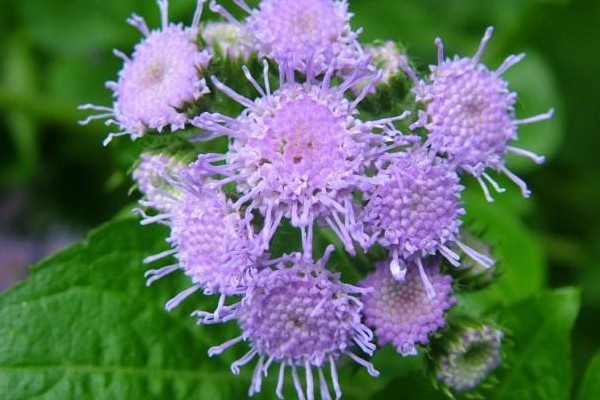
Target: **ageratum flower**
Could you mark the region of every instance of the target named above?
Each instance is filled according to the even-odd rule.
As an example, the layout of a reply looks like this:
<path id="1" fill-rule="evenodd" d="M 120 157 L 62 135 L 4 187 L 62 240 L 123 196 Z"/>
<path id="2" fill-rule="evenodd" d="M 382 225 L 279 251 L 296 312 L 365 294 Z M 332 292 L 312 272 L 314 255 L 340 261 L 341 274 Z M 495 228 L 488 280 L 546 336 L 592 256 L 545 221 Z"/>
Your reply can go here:
<path id="1" fill-rule="evenodd" d="M 493 260 L 486 256 L 478 253 L 460 241 L 459 228 L 461 224 L 460 217 L 465 213 L 460 200 L 460 194 L 463 188 L 453 165 L 418 148 L 407 153 L 398 153 L 395 161 L 386 169 L 381 170 L 373 180 L 373 186 L 364 193 L 368 201 L 359 218 L 370 238 L 362 243 L 366 250 L 372 242 L 376 241 L 389 250 L 391 255 L 390 269 L 394 277 L 399 280 L 403 280 L 407 270 L 406 262 L 414 262 L 421 268 L 421 259 L 426 256 L 440 253 L 454 265 L 459 266 L 459 257 L 447 244 L 455 244 L 468 255 L 484 266 L 493 265 Z"/>
<path id="2" fill-rule="evenodd" d="M 357 38 L 359 33 L 352 30 L 349 22 L 352 15 L 348 10 L 347 1 L 319 0 L 263 0 L 257 8 L 250 8 L 244 0 L 235 0 L 236 4 L 250 15 L 243 23 L 237 20 L 221 6 L 213 1 L 210 6 L 212 10 L 221 14 L 232 23 L 240 26 L 243 32 L 242 37 L 263 57 L 271 58 L 279 63 L 286 62 L 290 56 L 294 54 L 294 69 L 305 72 L 309 62 L 317 74 L 325 72 L 328 66 L 335 60 L 338 71 L 350 72 L 362 63 L 365 57 Z M 309 56 L 307 49 L 314 54 Z"/>
<path id="3" fill-rule="evenodd" d="M 172 156 L 164 154 L 143 153 L 137 166 L 134 170 L 132 175 L 138 186 L 139 191 L 144 195 L 144 200 L 154 208 L 160 211 L 168 211 L 171 206 L 175 205 L 173 199 L 176 194 L 169 182 L 165 179 L 165 175 L 177 175 L 183 171 L 184 164 L 178 161 Z"/>
<path id="4" fill-rule="evenodd" d="M 353 353 L 351 348 L 356 345 L 370 356 L 376 347 L 371 343 L 372 333 L 361 321 L 362 304 L 356 295 L 362 295 L 368 290 L 342 283 L 338 274 L 329 271 L 324 267 L 334 246 L 330 246 L 321 260 L 315 263 L 298 254 L 282 258 L 274 268 L 264 269 L 255 276 L 243 300 L 236 306 L 235 315 L 243 334 L 209 350 L 209 355 L 214 356 L 239 342 L 249 340 L 251 348 L 249 352 L 231 365 L 232 372 L 238 375 L 240 367 L 258 357 L 249 394 L 258 393 L 261 389 L 262 377 L 273 363 L 280 363 L 276 393 L 281 398 L 286 367 L 291 368 L 294 385 L 300 399 L 314 399 L 313 367 L 317 371 L 321 396 L 323 400 L 331 399 L 329 388 L 324 371 L 329 366 L 336 398 L 342 396 L 337 377 L 336 363 L 339 358 L 346 355 L 359 364 L 365 366 L 372 376 L 379 375 L 373 365 Z M 305 368 L 306 384 L 306 397 L 298 373 L 299 368 Z"/>
<path id="5" fill-rule="evenodd" d="M 516 119 L 514 109 L 517 94 L 509 91 L 507 82 L 500 76 L 508 69 L 523 59 L 524 54 L 509 56 L 497 70 L 490 70 L 480 62 L 480 58 L 493 32 L 493 28 L 489 27 L 486 32 L 476 53 L 473 57 L 444 58 L 442 41 L 438 38 L 435 42 L 438 49 L 438 64 L 430 67 L 431 74 L 427 82 L 419 79 L 408 65 L 405 56 L 402 61 L 402 67 L 414 82 L 414 91 L 417 100 L 425 103 L 425 109 L 413 127 L 423 126 L 429 133 L 425 144 L 434 151 L 443 154 L 456 162 L 458 167 L 474 176 L 481 186 L 488 201 L 493 201 L 484 179 L 500 192 L 504 190 L 484 171 L 491 168 L 505 175 L 520 187 L 524 198 L 531 194 L 523 181 L 505 167 L 505 154 L 510 153 L 528 157 L 537 163 L 542 163 L 544 158 L 526 150 L 512 146 L 508 143 L 517 139 L 517 129 L 519 125 L 532 123 L 550 118 L 553 113 L 552 109 L 546 113 L 524 119 Z"/>
<path id="6" fill-rule="evenodd" d="M 247 61 L 252 53 L 251 48 L 246 44 L 241 41 L 241 28 L 233 23 L 212 21 L 205 24 L 201 33 L 207 45 L 219 53 L 225 58 L 231 60 L 238 60 Z"/>
<path id="7" fill-rule="evenodd" d="M 304 249 L 310 253 L 314 220 L 320 219 L 337 233 L 349 252 L 355 252 L 350 232 L 355 228 L 353 193 L 364 179 L 364 173 L 387 151 L 405 143 L 408 139 L 393 127 L 392 122 L 404 118 L 407 113 L 397 117 L 365 122 L 357 118 L 357 105 L 376 83 L 378 77 L 366 76 L 369 83 L 354 101 L 348 101 L 343 94 L 360 79 L 355 75 L 346 79 L 338 87 L 330 84 L 334 68 L 330 67 L 322 81 L 315 79 L 312 68 L 308 68 L 306 83 L 295 82 L 293 68 L 290 64 L 282 66 L 280 72 L 280 88 L 271 93 L 268 78 L 268 64 L 264 61 L 264 89 L 254 80 L 245 66 L 244 71 L 261 96 L 254 101 L 238 94 L 213 77 L 214 86 L 247 108 L 236 118 L 220 114 L 204 113 L 191 122 L 203 130 L 203 140 L 225 135 L 232 139 L 227 154 L 200 155 L 193 167 L 200 173 L 215 177 L 220 185 L 235 181 L 240 198 L 233 206 L 238 209 L 247 204 L 246 213 L 258 210 L 264 217 L 263 238 L 267 245 L 283 217 L 290 219 L 293 226 L 301 229 Z"/>
<path id="8" fill-rule="evenodd" d="M 149 270 L 146 274 L 148 285 L 174 271 L 181 270 L 192 279 L 193 286 L 178 295 L 167 303 L 166 310 L 171 310 L 188 296 L 198 290 L 203 290 L 204 294 L 222 294 L 217 311 L 223 307 L 226 295 L 241 294 L 245 291 L 249 277 L 254 270 L 260 256 L 253 232 L 248 223 L 242 219 L 237 211 L 233 209 L 231 203 L 222 192 L 207 187 L 189 172 L 184 170 L 178 177 L 166 177 L 173 185 L 178 195 L 173 194 L 168 200 L 171 204 L 161 208 L 165 211 L 150 217 L 143 210 L 138 210 L 143 216 L 142 225 L 160 221 L 170 227 L 168 242 L 172 245 L 172 249 L 147 258 L 144 262 L 149 263 L 174 254 L 178 263 L 156 270 Z M 154 203 L 141 201 L 141 205 L 152 206 Z"/>
<path id="9" fill-rule="evenodd" d="M 445 313 L 456 301 L 452 294 L 452 280 L 450 276 L 439 274 L 439 261 L 427 267 L 414 265 L 409 268 L 406 277 L 403 281 L 396 280 L 391 274 L 387 262 L 382 262 L 377 264 L 375 271 L 371 273 L 360 283 L 361 287 L 374 289 L 363 296 L 364 313 L 366 324 L 374 329 L 380 346 L 391 343 L 402 356 L 417 354 L 415 344 L 425 344 L 429 342 L 428 335 L 445 326 Z M 430 296 L 429 291 L 435 291 L 435 297 Z"/>
<path id="10" fill-rule="evenodd" d="M 101 114 L 88 117 L 83 124 L 95 119 L 109 118 L 106 123 L 116 125 L 121 131 L 109 134 L 104 144 L 108 144 L 114 136 L 130 135 L 133 140 L 150 130 L 156 130 L 160 132 L 166 127 L 170 127 L 171 131 L 183 128 L 188 119 L 185 110 L 197 99 L 209 92 L 203 74 L 207 67 L 211 57 L 209 51 L 199 49 L 197 42 L 198 26 L 202 11 L 204 0 L 198 0 L 197 7 L 190 27 L 168 22 L 168 0 L 158 0 L 162 23 L 161 29 L 150 31 L 143 18 L 134 14 L 127 22 L 139 29 L 145 37 L 141 42 L 137 44 L 131 58 L 118 50 L 114 53 L 125 61 L 117 82 L 108 82 L 107 87 L 112 90 L 115 100 L 112 108 L 87 104 L 79 109 L 90 109 L 103 112 Z"/>
<path id="11" fill-rule="evenodd" d="M 450 343 L 447 350 L 436 362 L 436 377 L 450 388 L 457 392 L 472 390 L 492 372 L 502 362 L 501 351 L 501 343 L 504 335 L 501 331 L 488 325 L 477 327 L 470 327 L 461 332 L 460 336 Z"/>

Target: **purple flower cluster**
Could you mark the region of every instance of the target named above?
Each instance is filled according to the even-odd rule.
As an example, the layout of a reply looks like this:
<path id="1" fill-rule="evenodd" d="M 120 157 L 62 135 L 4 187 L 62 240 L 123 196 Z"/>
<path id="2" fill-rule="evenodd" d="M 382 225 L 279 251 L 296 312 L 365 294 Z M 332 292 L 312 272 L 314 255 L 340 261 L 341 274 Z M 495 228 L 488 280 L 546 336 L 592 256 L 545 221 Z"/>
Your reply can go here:
<path id="1" fill-rule="evenodd" d="M 133 174 L 143 197 L 138 210 L 144 224 L 159 222 L 170 227 L 169 250 L 146 258 L 148 264 L 172 255 L 176 263 L 146 272 L 149 284 L 179 269 L 190 278 L 191 286 L 166 304 L 169 311 L 195 291 L 220 296 L 216 310 L 193 313 L 201 325 L 236 321 L 242 334 L 208 351 L 212 357 L 239 343 L 247 341 L 250 350 L 230 367 L 236 375 L 242 365 L 256 361 L 249 395 L 257 393 L 272 363 L 280 364 L 276 393 L 281 398 L 285 375 L 288 370 L 300 399 L 314 399 L 316 372 L 321 399 L 341 396 L 336 364 L 346 356 L 377 377 L 373 364 L 356 354 L 356 350 L 371 356 L 378 345 L 392 344 L 402 356 L 416 354 L 419 346 L 427 346 L 431 334 L 446 326 L 446 312 L 456 303 L 451 279 L 443 264 L 491 267 L 494 263 L 487 250 L 483 255 L 461 240 L 463 172 L 475 176 L 490 199 L 485 181 L 502 190 L 485 171 L 488 167 L 506 174 L 528 193 L 524 184 L 504 166 L 504 157 L 509 151 L 541 161 L 540 157 L 507 144 L 516 138 L 517 125 L 543 119 L 549 114 L 518 121 L 513 108 L 516 97 L 500 75 L 523 56 L 510 56 L 497 71 L 490 71 L 478 61 L 491 33 L 490 28 L 474 58 L 445 59 L 438 39 L 439 61 L 427 79 L 419 79 L 393 42 L 363 49 L 356 39 L 360 31 L 352 31 L 346 0 L 264 0 L 254 9 L 241 0 L 233 0 L 248 16 L 240 21 L 213 0 L 209 7 L 229 21 L 199 24 L 203 1 L 199 0 L 190 28 L 167 23 L 167 0 L 159 0 L 163 28 L 151 32 L 137 15 L 129 21 L 146 35 L 120 72 L 118 82 L 109 84 L 116 97 L 112 108 L 85 106 L 106 112 L 89 119 L 107 117 L 122 130 L 108 137 L 125 134 L 134 138 L 159 132 L 165 128 L 194 130 L 194 144 L 226 138 L 227 151 L 195 154 L 196 159 L 188 163 L 170 153 L 144 153 Z M 415 99 L 421 109 L 409 132 L 401 132 L 396 125 L 410 117 L 410 112 L 374 119 L 363 119 L 360 106 L 366 96 L 377 96 L 378 85 L 403 72 L 413 79 Z M 346 252 L 354 256 L 359 249 L 371 257 L 374 245 L 387 251 L 385 260 L 371 258 L 374 270 L 357 286 L 344 282 L 328 260 L 335 247 L 329 245 L 321 258 L 315 258 L 316 231 L 330 231 Z M 253 62 L 263 75 L 256 78 L 245 65 L 239 77 L 255 95 L 233 89 L 230 77 L 206 76 L 209 63 Z M 300 233 L 302 250 L 271 258 L 272 242 L 284 220 Z M 208 106 L 208 111 L 198 111 L 197 100 L 206 93 L 224 95 L 235 101 L 242 112 L 224 112 Z M 301 383 L 298 370 L 304 368 L 305 383 Z"/>

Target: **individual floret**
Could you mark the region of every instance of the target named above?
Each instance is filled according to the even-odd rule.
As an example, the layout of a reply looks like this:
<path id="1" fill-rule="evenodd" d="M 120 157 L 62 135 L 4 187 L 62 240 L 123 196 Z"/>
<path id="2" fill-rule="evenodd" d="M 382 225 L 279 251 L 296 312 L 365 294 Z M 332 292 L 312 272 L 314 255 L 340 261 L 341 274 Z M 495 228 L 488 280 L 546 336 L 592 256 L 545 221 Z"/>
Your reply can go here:
<path id="1" fill-rule="evenodd" d="M 426 146 L 454 161 L 460 169 L 466 171 L 477 179 L 483 190 L 488 201 L 493 201 L 485 182 L 486 180 L 498 192 L 504 191 L 485 171 L 488 167 L 504 174 L 519 186 L 525 198 L 531 194 L 523 181 L 505 167 L 505 154 L 512 153 L 527 157 L 538 163 L 544 162 L 544 158 L 526 150 L 511 146 L 509 143 L 517 139 L 517 129 L 519 125 L 536 122 L 550 118 L 553 113 L 552 109 L 546 113 L 524 119 L 516 119 L 514 109 L 517 94 L 509 91 L 507 82 L 500 76 L 508 69 L 523 59 L 524 54 L 509 56 L 497 70 L 490 70 L 480 62 L 480 58 L 493 32 L 493 28 L 489 27 L 486 31 L 478 50 L 473 57 L 464 57 L 444 58 L 442 41 L 438 37 L 435 41 L 438 51 L 438 64 L 430 67 L 431 73 L 427 81 L 419 80 L 408 64 L 404 56 L 401 66 L 414 82 L 414 91 L 417 101 L 423 102 L 426 107 L 413 127 L 424 127 L 428 132 Z"/>
<path id="2" fill-rule="evenodd" d="M 376 348 L 371 342 L 373 333 L 361 321 L 362 304 L 358 297 L 369 290 L 342 283 L 338 274 L 329 271 L 324 267 L 334 246 L 330 246 L 321 260 L 315 263 L 299 254 L 284 257 L 272 268 L 264 269 L 255 276 L 245 296 L 235 309 L 235 315 L 243 334 L 209 350 L 209 355 L 213 356 L 242 341 L 249 341 L 251 350 L 231 365 L 232 372 L 238 375 L 240 367 L 258 357 L 249 394 L 258 393 L 261 389 L 262 377 L 273 363 L 280 363 L 276 393 L 281 399 L 286 367 L 290 369 L 294 385 L 300 399 L 314 399 L 313 368 L 317 372 L 319 380 L 319 391 L 323 400 L 330 400 L 331 396 L 324 370 L 329 369 L 336 398 L 340 398 L 341 392 L 337 376 L 336 361 L 345 355 L 366 368 L 373 377 L 379 375 L 373 365 L 353 353 L 352 348 L 357 346 L 370 355 Z M 298 368 L 305 368 L 306 388 L 300 381 Z"/>
<path id="3" fill-rule="evenodd" d="M 374 289 L 363 296 L 364 312 L 366 324 L 374 329 L 380 347 L 390 342 L 399 353 L 405 356 L 417 354 L 415 344 L 425 344 L 429 342 L 428 335 L 435 332 L 446 325 L 445 313 L 456 301 L 452 293 L 452 280 L 450 276 L 439 274 L 439 259 L 430 266 L 411 265 L 403 281 L 398 281 L 391 275 L 388 262 L 377 263 L 376 270 L 370 274 L 360 283 L 361 287 Z M 436 293 L 433 297 L 427 294 L 431 292 Z"/>
<path id="4" fill-rule="evenodd" d="M 209 52 L 198 47 L 197 41 L 199 21 L 201 16 L 204 0 L 198 0 L 197 7 L 190 27 L 168 22 L 168 0 L 158 0 L 162 24 L 161 29 L 150 31 L 143 18 L 134 14 L 128 21 L 142 32 L 144 39 L 136 45 L 131 59 L 119 50 L 114 53 L 125 61 L 117 82 L 108 82 L 107 87 L 113 91 L 114 103 L 112 108 L 87 104 L 79 109 L 89 109 L 102 112 L 81 122 L 85 124 L 94 119 L 109 118 L 106 123 L 115 125 L 119 128 L 119 132 L 109 134 L 104 143 L 108 144 L 113 137 L 127 135 L 135 139 L 152 130 L 161 131 L 166 127 L 170 127 L 171 131 L 182 129 L 188 120 L 185 110 L 194 102 L 209 91 L 203 76 L 211 57 Z"/>

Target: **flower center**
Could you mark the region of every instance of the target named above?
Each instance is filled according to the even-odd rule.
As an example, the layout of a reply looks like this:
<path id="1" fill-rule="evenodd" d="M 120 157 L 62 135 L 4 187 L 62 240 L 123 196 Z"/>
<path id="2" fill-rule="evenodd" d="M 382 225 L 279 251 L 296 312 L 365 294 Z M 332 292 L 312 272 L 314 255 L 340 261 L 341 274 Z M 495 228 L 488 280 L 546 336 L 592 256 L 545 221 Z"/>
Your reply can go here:
<path id="1" fill-rule="evenodd" d="M 144 86 L 149 87 L 157 86 L 161 84 L 167 72 L 167 67 L 162 61 L 157 59 L 154 64 L 149 65 L 144 78 Z"/>
<path id="2" fill-rule="evenodd" d="M 323 168 L 334 170 L 345 161 L 343 150 L 343 140 L 346 133 L 341 123 L 327 107 L 309 99 L 291 100 L 285 104 L 270 117 L 266 120 L 267 132 L 261 142 L 262 157 L 282 171 L 292 172 L 296 176 L 312 172 L 319 175 L 323 174 Z"/>

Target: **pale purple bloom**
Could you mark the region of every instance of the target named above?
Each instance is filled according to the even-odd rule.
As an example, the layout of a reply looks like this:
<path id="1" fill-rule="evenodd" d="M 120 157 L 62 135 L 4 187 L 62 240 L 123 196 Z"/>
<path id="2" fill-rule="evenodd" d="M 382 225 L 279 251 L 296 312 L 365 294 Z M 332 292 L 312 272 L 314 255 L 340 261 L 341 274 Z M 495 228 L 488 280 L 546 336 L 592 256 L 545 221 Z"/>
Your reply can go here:
<path id="1" fill-rule="evenodd" d="M 462 392 L 473 389 L 483 380 L 501 363 L 501 343 L 504 335 L 501 331 L 488 325 L 475 328 L 471 327 L 464 330 L 457 339 L 451 342 L 446 352 L 436 363 L 436 374 L 438 379 L 443 382 L 450 388 L 457 392 Z"/>
<path id="2" fill-rule="evenodd" d="M 524 196 L 528 197 L 530 193 L 523 181 L 506 168 L 504 161 L 506 153 L 512 153 L 528 157 L 537 163 L 543 162 L 544 158 L 526 150 L 511 146 L 509 142 L 517 140 L 517 126 L 547 119 L 552 116 L 553 110 L 543 114 L 524 119 L 516 119 L 514 109 L 517 94 L 509 91 L 507 82 L 500 76 L 508 69 L 523 59 L 524 54 L 509 56 L 497 70 L 490 70 L 480 62 L 480 58 L 494 30 L 490 27 L 486 31 L 485 35 L 474 57 L 464 57 L 444 58 L 442 41 L 438 38 L 435 42 L 438 49 L 438 64 L 430 67 L 431 73 L 427 81 L 419 80 L 404 58 L 401 65 L 414 82 L 414 91 L 417 101 L 423 102 L 426 107 L 413 127 L 424 127 L 428 132 L 426 144 L 434 151 L 445 155 L 456 162 L 459 168 L 473 175 L 481 185 L 488 201 L 493 201 L 485 182 L 486 181 L 499 192 L 504 191 L 484 170 L 491 168 L 506 175 L 520 187 Z"/>
<path id="3" fill-rule="evenodd" d="M 429 342 L 428 335 L 446 326 L 445 313 L 456 301 L 452 293 L 452 280 L 450 276 L 440 274 L 439 269 L 439 262 L 434 262 L 432 266 L 411 265 L 403 281 L 396 280 L 392 275 L 388 266 L 390 262 L 382 262 L 377 264 L 375 271 L 371 273 L 360 283 L 361 287 L 374 289 L 363 296 L 363 311 L 367 325 L 375 330 L 379 346 L 390 343 L 404 356 L 417 354 L 415 344 L 425 344 Z M 428 290 L 434 290 L 435 296 L 429 297 Z"/>
<path id="4" fill-rule="evenodd" d="M 366 58 L 357 39 L 359 32 L 353 31 L 350 25 L 351 14 L 348 10 L 348 3 L 344 0 L 306 0 L 302 1 L 292 0 L 263 0 L 257 8 L 250 8 L 244 0 L 235 0 L 237 5 L 249 14 L 245 22 L 240 22 L 215 1 L 211 2 L 211 9 L 242 28 L 242 37 L 258 52 L 259 56 L 270 58 L 279 63 L 285 62 L 293 55 L 295 69 L 304 72 L 310 63 L 317 74 L 325 72 L 331 63 L 335 62 L 337 70 L 343 73 L 352 72 Z"/>
<path id="5" fill-rule="evenodd" d="M 263 235 L 265 245 L 270 241 L 282 218 L 289 218 L 293 226 L 301 229 L 304 249 L 310 254 L 314 221 L 320 220 L 333 229 L 340 238 L 349 252 L 355 251 L 350 233 L 356 226 L 354 211 L 355 207 L 353 193 L 364 180 L 364 173 L 389 150 L 405 144 L 407 139 L 391 124 L 407 115 L 366 122 L 357 119 L 357 105 L 377 81 L 378 76 L 353 76 L 346 79 L 337 87 L 330 84 L 334 68 L 330 67 L 322 81 L 316 80 L 310 67 L 305 84 L 295 82 L 293 68 L 288 64 L 280 69 L 280 88 L 272 93 L 268 81 L 267 61 L 264 62 L 264 90 L 244 66 L 244 72 L 260 94 L 259 98 L 253 101 L 236 93 L 213 77 L 214 86 L 247 108 L 236 118 L 220 114 L 205 113 L 191 122 L 205 132 L 198 139 L 208 140 L 220 136 L 229 136 L 231 140 L 227 154 L 200 155 L 194 166 L 198 174 L 224 177 L 216 184 L 235 182 L 240 197 L 235 204 L 236 209 L 246 205 L 246 214 L 258 210 L 264 217 Z M 369 83 L 356 99 L 350 102 L 343 94 L 361 79 L 367 79 Z"/>
<path id="6" fill-rule="evenodd" d="M 112 90 L 115 100 L 112 108 L 87 104 L 79 108 L 101 111 L 99 115 L 92 116 L 81 122 L 86 123 L 94 119 L 109 118 L 106 123 L 116 125 L 121 131 L 109 134 L 105 141 L 105 145 L 115 136 L 130 135 L 133 140 L 150 130 L 156 130 L 160 132 L 167 126 L 173 131 L 183 128 L 189 119 L 184 110 L 209 91 L 203 76 L 211 57 L 209 51 L 199 49 L 197 42 L 198 26 L 203 6 L 204 0 L 198 0 L 197 7 L 191 26 L 186 28 L 183 24 L 168 23 L 168 0 L 158 0 L 162 24 L 161 29 L 150 31 L 143 18 L 134 14 L 127 22 L 138 28 L 144 36 L 143 40 L 137 44 L 131 58 L 118 50 L 114 53 L 125 61 L 117 82 L 108 82 L 107 87 Z"/>
<path id="7" fill-rule="evenodd" d="M 177 193 L 171 184 L 165 179 L 165 175 L 177 175 L 182 172 L 185 166 L 182 162 L 178 161 L 172 156 L 164 154 L 143 153 L 138 164 L 134 170 L 132 175 L 138 186 L 139 191 L 144 195 L 144 200 L 150 204 L 156 209 L 162 211 L 167 211 L 176 204 L 172 199 Z"/>
<path id="8" fill-rule="evenodd" d="M 233 24 L 228 22 L 212 21 L 205 24 L 202 29 L 201 34 L 207 45 L 215 52 L 225 59 L 232 61 L 247 61 L 252 53 L 252 48 L 241 40 L 241 29 L 239 25 Z"/>
<path id="9" fill-rule="evenodd" d="M 359 217 L 369 238 L 361 241 L 365 248 L 376 241 L 389 250 L 391 257 L 390 267 L 395 279 L 403 280 L 407 267 L 406 262 L 413 261 L 420 265 L 422 257 L 439 253 L 455 266 L 459 266 L 459 256 L 447 246 L 454 243 L 471 257 L 484 266 L 490 266 L 494 262 L 488 257 L 480 254 L 462 243 L 459 236 L 460 218 L 465 212 L 461 204 L 460 195 L 463 188 L 460 184 L 454 165 L 431 155 L 419 148 L 406 153 L 398 153 L 393 163 L 373 178 L 371 189 L 364 191 L 368 202 Z"/>
<path id="10" fill-rule="evenodd" d="M 315 263 L 299 254 L 284 257 L 272 268 L 264 269 L 255 276 L 244 298 L 232 311 L 242 330 L 242 335 L 209 350 L 209 355 L 213 356 L 242 341 L 250 341 L 251 350 L 231 365 L 232 372 L 238 375 L 240 367 L 257 358 L 249 394 L 258 393 L 261 389 L 262 377 L 273 363 L 280 363 L 276 393 L 281 398 L 286 367 L 291 369 L 293 382 L 300 399 L 314 399 L 313 367 L 318 374 L 321 399 L 332 399 L 325 373 L 329 368 L 336 398 L 342 396 L 337 377 L 336 363 L 339 358 L 346 355 L 359 364 L 364 366 L 373 377 L 379 375 L 372 364 L 354 354 L 353 347 L 357 346 L 370 355 L 376 348 L 371 342 L 373 336 L 371 330 L 361 323 L 362 304 L 358 297 L 369 290 L 342 283 L 339 274 L 331 272 L 324 267 L 334 246 L 330 246 L 321 260 Z M 300 382 L 298 368 L 305 368 L 306 388 Z"/>
<path id="11" fill-rule="evenodd" d="M 173 248 L 147 258 L 144 262 L 149 263 L 171 255 L 176 257 L 177 263 L 155 270 L 151 270 L 146 273 L 148 285 L 164 276 L 180 269 L 192 279 L 193 286 L 178 295 L 166 304 L 168 310 L 175 307 L 188 296 L 198 290 L 202 290 L 206 294 L 221 294 L 218 311 L 225 300 L 225 295 L 244 294 L 249 277 L 255 269 L 261 252 L 248 221 L 243 220 L 222 192 L 209 188 L 185 170 L 175 177 L 162 175 L 175 189 L 168 199 L 171 204 L 166 207 L 163 199 L 157 204 L 147 200 L 139 202 L 144 206 L 150 206 L 161 211 L 158 215 L 149 216 L 141 209 L 136 210 L 143 216 L 142 225 L 157 222 L 166 224 L 171 229 L 168 241 Z"/>

